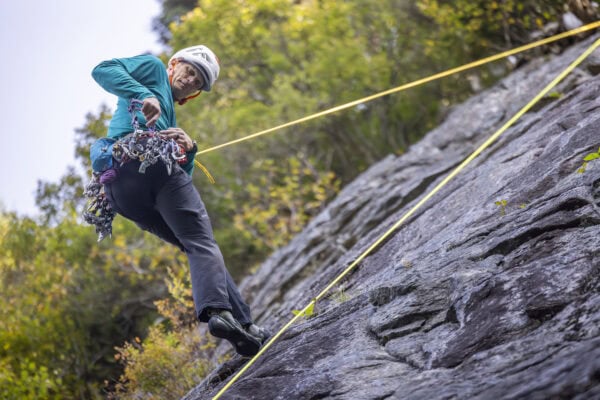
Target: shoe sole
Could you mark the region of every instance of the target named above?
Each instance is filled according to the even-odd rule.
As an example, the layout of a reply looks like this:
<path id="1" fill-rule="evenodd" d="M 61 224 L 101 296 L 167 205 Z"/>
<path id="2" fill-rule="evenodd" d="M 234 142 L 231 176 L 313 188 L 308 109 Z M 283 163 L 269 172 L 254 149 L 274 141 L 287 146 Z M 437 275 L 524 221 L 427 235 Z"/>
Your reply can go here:
<path id="1" fill-rule="evenodd" d="M 242 331 L 228 322 L 218 316 L 214 316 L 209 320 L 208 324 L 211 335 L 229 341 L 233 346 L 238 354 L 247 357 L 254 356 L 259 350 L 262 344 L 258 340 Z"/>

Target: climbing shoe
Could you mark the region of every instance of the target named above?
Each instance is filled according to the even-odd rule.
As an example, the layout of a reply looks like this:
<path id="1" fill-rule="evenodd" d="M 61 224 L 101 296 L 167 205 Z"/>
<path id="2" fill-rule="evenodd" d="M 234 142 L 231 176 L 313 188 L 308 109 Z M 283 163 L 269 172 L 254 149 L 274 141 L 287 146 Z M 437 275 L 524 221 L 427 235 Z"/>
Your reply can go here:
<path id="1" fill-rule="evenodd" d="M 231 312 L 224 310 L 208 310 L 209 320 L 208 325 L 211 335 L 229 341 L 234 347 L 237 353 L 246 357 L 254 356 L 259 350 L 261 346 L 261 342 L 259 338 L 254 336 L 244 329 L 240 323 L 232 316 Z"/>
<path id="2" fill-rule="evenodd" d="M 271 332 L 269 331 L 265 328 L 260 327 L 254 324 L 249 324 L 244 326 L 245 330 L 250 334 L 255 337 L 259 339 L 261 344 L 264 344 L 269 338 L 271 336 Z"/>

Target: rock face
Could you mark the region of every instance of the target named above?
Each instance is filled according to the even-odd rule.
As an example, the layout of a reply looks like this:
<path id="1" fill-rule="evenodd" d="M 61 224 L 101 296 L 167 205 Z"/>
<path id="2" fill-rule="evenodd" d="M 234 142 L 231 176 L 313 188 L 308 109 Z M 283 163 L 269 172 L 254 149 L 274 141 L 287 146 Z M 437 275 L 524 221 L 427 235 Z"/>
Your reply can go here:
<path id="1" fill-rule="evenodd" d="M 292 326 L 221 398 L 226 399 L 582 399 L 600 398 L 600 160 L 590 162 L 585 173 L 577 173 L 585 155 L 600 147 L 600 76 L 600 50 L 596 52 L 534 110 L 526 114 L 495 143 L 427 203 L 351 273 L 329 297 L 317 303 L 315 315 Z M 258 272 L 241 285 L 258 322 L 275 331 L 292 318 L 292 309 L 300 309 L 479 145 L 522 107 L 596 39 L 592 37 L 557 56 L 529 63 L 496 85 L 455 108 L 441 125 L 402 156 L 389 156 L 357 178 L 287 246 L 267 260 Z M 222 365 L 184 398 L 188 400 L 211 398 L 245 361 L 236 356 Z M 220 345 L 215 358 L 229 351 L 229 344 Z"/>

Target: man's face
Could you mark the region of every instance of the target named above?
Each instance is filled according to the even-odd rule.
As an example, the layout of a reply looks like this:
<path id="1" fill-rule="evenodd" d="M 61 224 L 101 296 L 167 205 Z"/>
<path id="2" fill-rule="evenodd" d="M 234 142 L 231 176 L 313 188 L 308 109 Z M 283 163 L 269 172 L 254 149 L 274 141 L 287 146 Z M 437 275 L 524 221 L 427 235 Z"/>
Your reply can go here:
<path id="1" fill-rule="evenodd" d="M 181 100 L 200 91 L 204 84 L 203 78 L 199 71 L 192 65 L 184 61 L 178 61 L 175 65 L 173 69 L 171 86 L 174 98 L 177 100 Z"/>

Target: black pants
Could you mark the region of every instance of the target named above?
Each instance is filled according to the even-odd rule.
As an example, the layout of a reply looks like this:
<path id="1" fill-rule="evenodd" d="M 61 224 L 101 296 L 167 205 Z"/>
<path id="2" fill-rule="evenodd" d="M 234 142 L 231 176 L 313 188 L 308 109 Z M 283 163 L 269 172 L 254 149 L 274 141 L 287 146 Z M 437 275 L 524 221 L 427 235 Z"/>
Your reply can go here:
<path id="1" fill-rule="evenodd" d="M 221 252 L 214 238 L 211 224 L 204 205 L 198 192 L 192 183 L 192 178 L 178 166 L 174 167 L 170 177 L 163 163 L 159 162 L 147 168 L 144 174 L 138 172 L 140 162 L 130 161 L 119 168 L 117 180 L 105 186 L 107 197 L 116 212 L 136 223 L 141 229 L 151 232 L 164 240 L 177 246 L 186 253 L 190 268 L 193 297 L 198 318 L 203 322 L 208 322 L 207 308 L 228 309 L 241 324 L 252 323 L 249 308 L 242 298 L 233 280 L 225 266 Z"/>

